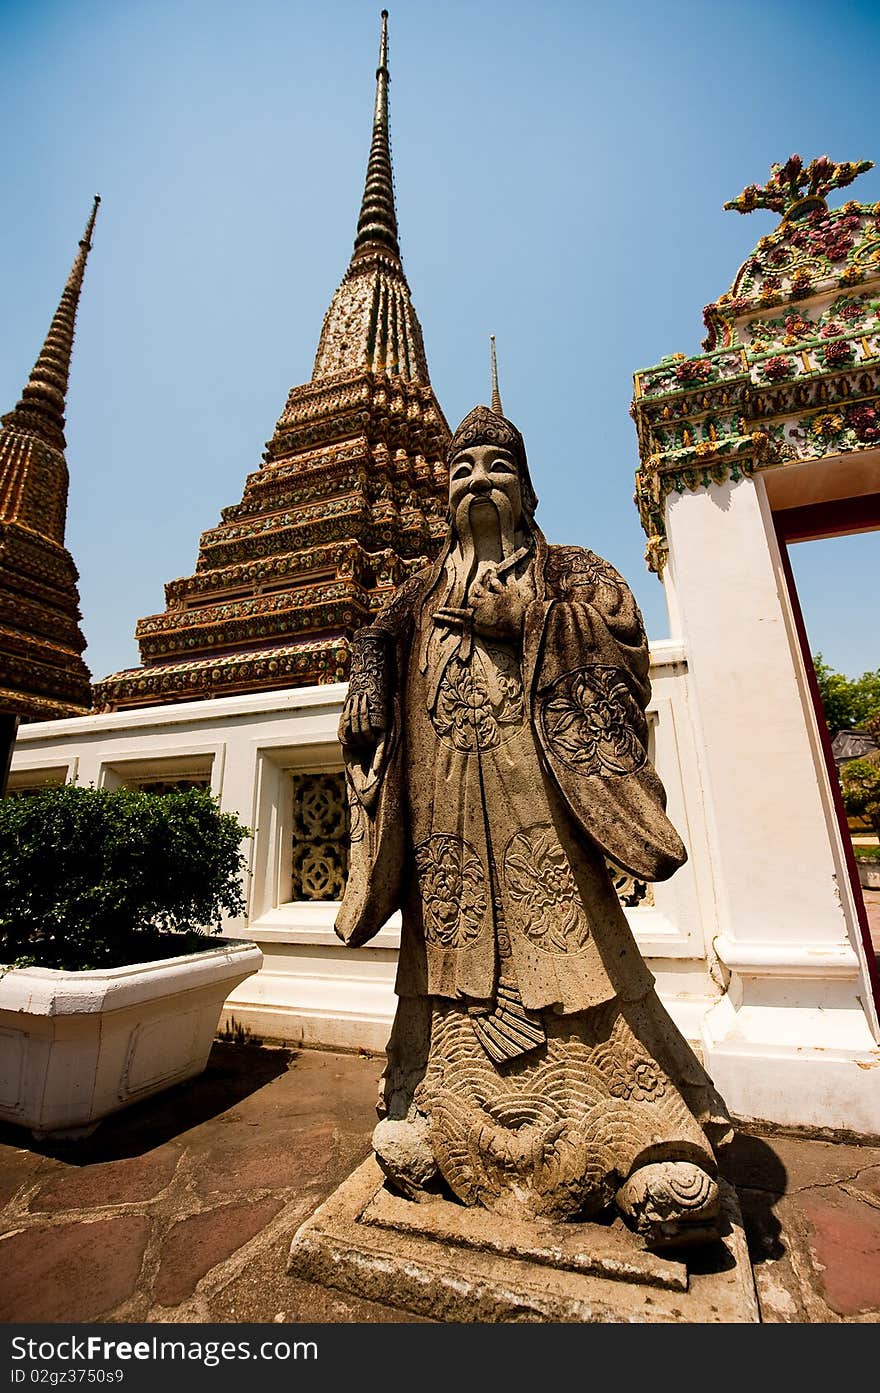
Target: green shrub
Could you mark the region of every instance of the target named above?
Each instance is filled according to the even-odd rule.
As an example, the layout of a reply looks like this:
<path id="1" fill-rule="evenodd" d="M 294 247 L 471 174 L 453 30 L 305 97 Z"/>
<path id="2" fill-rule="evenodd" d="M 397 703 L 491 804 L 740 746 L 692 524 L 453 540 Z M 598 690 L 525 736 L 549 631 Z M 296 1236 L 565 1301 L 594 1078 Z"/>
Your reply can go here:
<path id="1" fill-rule="evenodd" d="M 863 818 L 876 833 L 880 836 L 880 756 L 874 754 L 849 761 L 841 767 L 840 777 L 844 806 L 848 815 Z"/>
<path id="2" fill-rule="evenodd" d="M 876 860 L 880 861 L 880 846 L 876 845 L 855 845 L 852 849 L 857 860 L 862 859 L 871 861 Z"/>
<path id="3" fill-rule="evenodd" d="M 861 727 L 869 727 L 880 715 L 880 669 L 864 672 L 860 678 L 851 679 L 833 670 L 824 660 L 821 653 L 813 655 L 813 663 L 827 725 L 833 737 L 838 731 Z"/>
<path id="4" fill-rule="evenodd" d="M 31 796 L 0 799 L 0 963 L 80 970 L 123 965 L 177 955 L 203 946 L 196 936 L 220 931 L 222 914 L 238 915 L 245 909 L 239 874 L 245 865 L 239 846 L 248 832 L 233 814 L 222 813 L 210 795 L 198 789 L 162 794 L 119 789 L 104 791 L 69 785 L 41 790 Z"/>

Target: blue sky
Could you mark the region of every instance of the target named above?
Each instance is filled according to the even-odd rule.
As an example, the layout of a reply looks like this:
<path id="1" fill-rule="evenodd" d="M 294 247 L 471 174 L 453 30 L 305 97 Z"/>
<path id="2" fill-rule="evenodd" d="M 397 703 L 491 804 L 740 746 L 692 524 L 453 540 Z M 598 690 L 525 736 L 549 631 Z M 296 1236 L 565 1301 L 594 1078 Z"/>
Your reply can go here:
<path id="1" fill-rule="evenodd" d="M 13 406 L 48 327 L 95 192 L 103 199 L 80 312 L 68 412 L 69 510 L 67 540 L 79 569 L 87 661 L 95 678 L 137 662 L 136 619 L 164 608 L 163 584 L 194 569 L 199 535 L 239 499 L 292 386 L 309 379 L 322 318 L 350 256 L 368 154 L 380 4 L 358 0 L 173 0 L 0 0 L 0 164 L 6 196 L 0 231 L 0 411 Z M 880 125 L 874 120 L 880 5 L 787 0 L 646 3 L 403 0 L 390 4 L 392 141 L 403 259 L 424 333 L 433 383 L 451 426 L 488 393 L 487 336 L 497 334 L 505 410 L 525 433 L 544 531 L 552 541 L 588 544 L 620 568 L 634 588 L 652 638 L 668 634 L 663 588 L 642 560 L 644 539 L 632 501 L 637 439 L 628 413 L 633 372 L 674 351 L 699 351 L 702 306 L 724 290 L 774 215 L 724 213 L 721 204 L 791 153 L 880 160 Z M 880 663 L 872 612 L 880 563 L 880 537 L 873 535 L 792 549 L 811 641 L 832 665 L 853 676 Z M 851 191 L 863 200 L 880 200 L 880 171 L 872 170 Z"/>

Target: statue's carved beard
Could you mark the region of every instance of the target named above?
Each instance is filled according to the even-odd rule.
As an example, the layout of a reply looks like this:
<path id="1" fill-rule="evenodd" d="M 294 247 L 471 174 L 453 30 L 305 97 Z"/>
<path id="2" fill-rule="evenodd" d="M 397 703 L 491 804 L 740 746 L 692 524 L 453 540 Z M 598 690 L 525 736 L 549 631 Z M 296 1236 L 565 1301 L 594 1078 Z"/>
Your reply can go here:
<path id="1" fill-rule="evenodd" d="M 468 604 L 468 593 L 481 561 L 495 561 L 500 564 L 517 551 L 517 533 L 510 498 L 493 488 L 489 493 L 466 493 L 455 507 L 453 515 L 453 545 L 448 553 L 447 570 L 450 580 L 443 604 L 455 607 Z"/>
<path id="2" fill-rule="evenodd" d="M 516 530 L 510 499 L 503 493 L 494 489 L 488 494 L 466 494 L 456 507 L 453 524 L 459 540 L 458 550 L 467 584 L 480 561 L 495 561 L 500 563 L 512 555 L 516 549 Z"/>

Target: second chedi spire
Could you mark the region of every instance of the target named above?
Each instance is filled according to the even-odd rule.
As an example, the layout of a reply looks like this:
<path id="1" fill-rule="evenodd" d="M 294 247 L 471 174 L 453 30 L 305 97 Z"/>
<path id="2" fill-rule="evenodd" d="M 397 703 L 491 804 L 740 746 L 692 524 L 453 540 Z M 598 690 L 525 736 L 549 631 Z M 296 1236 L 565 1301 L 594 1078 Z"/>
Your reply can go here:
<path id="1" fill-rule="evenodd" d="M 87 225 L 57 309 L 50 326 L 46 339 L 17 405 L 3 420 L 4 425 L 15 426 L 36 436 L 52 447 L 63 450 L 65 446 L 64 430 L 66 401 L 73 344 L 76 315 L 100 199 L 96 194 Z"/>
<path id="2" fill-rule="evenodd" d="M 43 345 L 16 406 L 0 419 L 0 711 L 11 713 L 26 721 L 50 719 L 81 714 L 91 708 L 89 672 L 81 656 L 86 645 L 81 629 L 77 570 L 65 543 L 69 477 L 65 454 L 65 412 L 77 313 L 99 201 L 96 196 L 85 231 Z"/>

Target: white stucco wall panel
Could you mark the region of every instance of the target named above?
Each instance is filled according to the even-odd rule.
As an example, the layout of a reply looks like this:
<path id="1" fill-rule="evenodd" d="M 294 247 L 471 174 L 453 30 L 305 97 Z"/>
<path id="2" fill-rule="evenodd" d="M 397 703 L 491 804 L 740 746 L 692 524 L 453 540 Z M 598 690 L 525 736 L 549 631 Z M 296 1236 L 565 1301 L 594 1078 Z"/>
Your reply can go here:
<path id="1" fill-rule="evenodd" d="M 848 928 L 838 894 L 837 868 L 830 849 L 828 822 L 820 801 L 816 764 L 806 729 L 804 707 L 780 593 L 780 583 L 756 486 L 749 479 L 672 496 L 667 510 L 671 554 L 666 583 L 674 592 L 702 728 L 704 769 L 713 810 L 715 879 L 719 893 L 718 916 L 723 933 L 731 937 L 847 942 Z"/>

